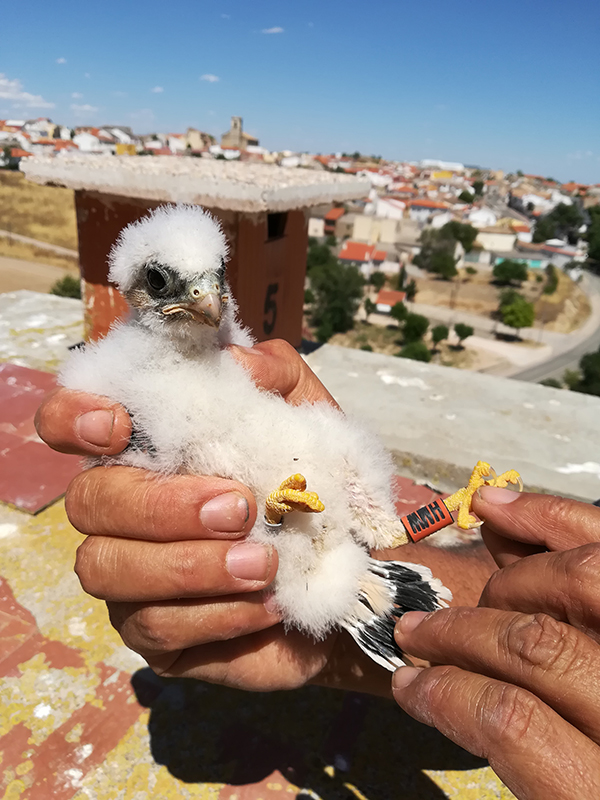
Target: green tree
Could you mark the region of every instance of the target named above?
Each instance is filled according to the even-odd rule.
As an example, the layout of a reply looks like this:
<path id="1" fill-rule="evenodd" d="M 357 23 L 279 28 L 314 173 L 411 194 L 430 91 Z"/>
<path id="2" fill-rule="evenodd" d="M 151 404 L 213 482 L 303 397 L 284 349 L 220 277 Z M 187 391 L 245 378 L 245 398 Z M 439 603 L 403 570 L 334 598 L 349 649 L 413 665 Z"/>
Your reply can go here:
<path id="1" fill-rule="evenodd" d="M 370 277 L 370 282 L 373 287 L 378 291 L 382 289 L 386 281 L 386 277 L 384 273 L 380 271 L 374 271 Z"/>
<path id="2" fill-rule="evenodd" d="M 566 386 L 571 390 L 576 390 L 578 385 L 581 378 L 581 374 L 578 370 L 566 369 L 563 375 L 563 381 Z"/>
<path id="3" fill-rule="evenodd" d="M 442 341 L 447 339 L 449 335 L 449 328 L 445 325 L 441 324 L 434 327 L 431 332 L 432 336 L 432 340 L 435 348 L 437 348 L 437 345 Z"/>
<path id="4" fill-rule="evenodd" d="M 333 235 L 328 235 L 325 240 L 325 244 L 329 247 L 335 247 L 337 244 L 337 240 L 335 236 Z"/>
<path id="5" fill-rule="evenodd" d="M 80 280 L 70 275 L 66 275 L 54 283 L 50 290 L 50 293 L 60 296 L 81 299 L 81 287 Z"/>
<path id="6" fill-rule="evenodd" d="M 456 323 L 454 326 L 454 331 L 459 339 L 459 346 L 463 347 L 462 346 L 462 342 L 467 338 L 474 334 L 474 330 L 472 326 L 467 325 L 463 323 Z"/>
<path id="7" fill-rule="evenodd" d="M 405 345 L 397 355 L 401 357 L 424 362 L 429 362 L 431 359 L 431 354 L 426 344 L 421 341 L 414 341 Z"/>
<path id="8" fill-rule="evenodd" d="M 566 239 L 574 245 L 579 237 L 578 231 L 584 221 L 583 215 L 578 206 L 574 203 L 570 205 L 564 203 L 560 203 L 547 214 L 540 218 L 536 224 L 532 237 L 533 243 L 540 243 L 553 238 L 557 238 Z"/>
<path id="9" fill-rule="evenodd" d="M 408 311 L 405 306 L 403 302 L 398 302 L 390 309 L 390 316 L 394 319 L 399 323 L 403 322 L 406 318 Z"/>
<path id="10" fill-rule="evenodd" d="M 573 388 L 577 391 L 592 395 L 600 396 L 600 351 L 592 353 L 588 353 L 581 358 L 580 362 L 581 378 Z"/>
<path id="11" fill-rule="evenodd" d="M 516 175 L 519 177 L 524 177 L 524 174 L 521 169 L 517 170 Z"/>
<path id="12" fill-rule="evenodd" d="M 308 305 L 309 305 L 315 302 L 315 296 L 311 289 L 306 289 L 304 293 L 304 303 Z"/>
<path id="13" fill-rule="evenodd" d="M 543 289 L 543 294 L 550 295 L 554 293 L 558 287 L 559 279 L 558 273 L 556 268 L 553 264 L 549 264 L 546 268 L 546 284 Z"/>
<path id="14" fill-rule="evenodd" d="M 355 315 L 363 295 L 364 280 L 357 267 L 342 265 L 335 259 L 312 267 L 310 274 L 310 286 L 315 296 L 315 301 L 312 308 L 311 322 L 317 327 L 317 335 L 320 341 L 327 341 L 334 333 L 345 332 L 353 328 Z"/>
<path id="15" fill-rule="evenodd" d="M 505 307 L 512 304 L 521 297 L 521 296 L 517 290 L 513 288 L 503 289 L 500 294 L 499 301 L 499 308 L 500 310 Z"/>
<path id="16" fill-rule="evenodd" d="M 527 280 L 528 274 L 527 265 L 518 261 L 507 259 L 495 265 L 492 273 L 496 282 L 501 285 L 509 285 L 514 282 L 519 284 Z"/>
<path id="17" fill-rule="evenodd" d="M 309 247 L 307 255 L 307 274 L 310 276 L 314 268 L 328 264 L 337 263 L 337 260 L 327 245 L 315 243 Z"/>
<path id="18" fill-rule="evenodd" d="M 420 251 L 413 259 L 414 264 L 429 271 L 433 271 L 432 269 L 431 262 L 434 255 L 439 252 L 444 252 L 453 256 L 455 248 L 455 241 L 451 235 L 441 230 L 427 228 L 422 231 L 419 242 L 421 246 Z"/>
<path id="19" fill-rule="evenodd" d="M 414 301 L 417 293 L 417 285 L 415 279 L 411 279 L 404 289 L 407 301 L 410 302 Z"/>
<path id="20" fill-rule="evenodd" d="M 412 313 L 408 313 L 405 317 L 402 330 L 405 343 L 415 342 L 420 340 L 425 334 L 429 326 L 429 320 L 425 317 L 421 315 Z"/>
<path id="21" fill-rule="evenodd" d="M 587 209 L 590 218 L 590 222 L 585 237 L 588 243 L 588 256 L 592 261 L 600 262 L 600 206 L 594 206 Z"/>
<path id="22" fill-rule="evenodd" d="M 526 327 L 531 327 L 535 319 L 535 313 L 533 303 L 528 302 L 520 295 L 511 303 L 501 307 L 501 311 L 502 321 L 507 325 L 516 329 L 518 336 L 521 328 Z"/>
<path id="23" fill-rule="evenodd" d="M 544 386 L 552 388 L 561 389 L 563 388 L 562 383 L 558 380 L 554 378 L 548 378 L 540 381 L 539 383 Z"/>
<path id="24" fill-rule="evenodd" d="M 397 279 L 397 288 L 400 292 L 403 290 L 407 280 L 407 273 L 406 266 L 402 265 L 399 272 Z"/>
<path id="25" fill-rule="evenodd" d="M 482 196 L 484 187 L 484 182 L 481 180 L 475 180 L 472 185 L 474 192 L 476 196 Z"/>
<path id="26" fill-rule="evenodd" d="M 468 191 L 464 190 L 459 194 L 458 199 L 459 200 L 465 203 L 470 204 L 474 202 L 475 196 L 474 194 L 470 194 Z"/>
<path id="27" fill-rule="evenodd" d="M 450 280 L 458 274 L 454 257 L 451 252 L 442 251 L 438 251 L 432 254 L 430 265 L 430 271 L 441 276 L 445 280 Z"/>
<path id="28" fill-rule="evenodd" d="M 368 317 L 372 314 L 377 310 L 377 306 L 371 299 L 367 297 L 364 302 L 364 308 L 366 316 L 366 320 L 368 323 Z"/>
<path id="29" fill-rule="evenodd" d="M 470 252 L 478 234 L 478 230 L 472 225 L 452 220 L 444 225 L 441 229 L 441 233 L 447 235 L 455 240 L 460 242 L 466 252 Z"/>
<path id="30" fill-rule="evenodd" d="M 477 269 L 471 266 L 467 266 L 464 271 L 471 277 L 477 274 Z"/>

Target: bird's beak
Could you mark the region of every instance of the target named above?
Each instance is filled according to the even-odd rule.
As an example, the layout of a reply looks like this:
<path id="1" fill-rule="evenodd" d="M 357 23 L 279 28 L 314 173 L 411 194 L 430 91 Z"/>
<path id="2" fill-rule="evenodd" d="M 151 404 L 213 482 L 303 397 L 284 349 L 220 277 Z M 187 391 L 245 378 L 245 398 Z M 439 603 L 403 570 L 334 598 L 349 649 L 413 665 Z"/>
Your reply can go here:
<path id="1" fill-rule="evenodd" d="M 222 301 L 220 295 L 215 293 L 210 293 L 192 303 L 192 307 L 200 317 L 202 321 L 216 328 L 220 325 L 222 310 Z"/>
<path id="2" fill-rule="evenodd" d="M 192 299 L 188 302 L 180 302 L 163 307 L 162 314 L 169 315 L 180 313 L 191 315 L 196 321 L 218 328 L 221 320 L 223 303 L 220 293 L 215 292 L 203 293 L 199 287 L 195 286 L 190 289 L 190 295 Z"/>

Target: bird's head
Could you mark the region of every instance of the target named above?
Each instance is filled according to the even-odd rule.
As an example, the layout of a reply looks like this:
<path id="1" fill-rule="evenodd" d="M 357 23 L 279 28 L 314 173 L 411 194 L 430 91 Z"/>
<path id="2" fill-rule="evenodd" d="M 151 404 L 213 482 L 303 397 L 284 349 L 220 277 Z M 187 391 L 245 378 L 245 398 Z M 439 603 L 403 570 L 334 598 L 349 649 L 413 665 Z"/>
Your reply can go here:
<path id="1" fill-rule="evenodd" d="M 228 246 L 220 225 L 210 214 L 197 206 L 160 206 L 148 216 L 130 225 L 123 230 L 111 253 L 109 278 L 115 282 L 131 306 L 136 309 L 141 322 L 155 329 L 165 329 L 174 335 L 187 336 L 209 329 L 218 329 L 229 298 L 229 289 L 225 279 L 225 270 Z"/>

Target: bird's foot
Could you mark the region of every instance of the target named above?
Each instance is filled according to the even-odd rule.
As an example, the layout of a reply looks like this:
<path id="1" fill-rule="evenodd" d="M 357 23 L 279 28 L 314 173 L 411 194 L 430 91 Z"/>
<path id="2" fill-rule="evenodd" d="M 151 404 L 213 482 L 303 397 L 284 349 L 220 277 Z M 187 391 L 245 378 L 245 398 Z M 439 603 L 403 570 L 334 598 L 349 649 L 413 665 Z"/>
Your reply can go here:
<path id="1" fill-rule="evenodd" d="M 323 511 L 325 507 L 316 493 L 306 491 L 306 479 L 300 474 L 296 474 L 284 480 L 277 490 L 269 494 L 265 503 L 265 518 L 268 524 L 273 525 L 280 524 L 284 515 L 293 511 L 299 511 L 309 513 L 318 513 Z"/>
<path id="2" fill-rule="evenodd" d="M 487 485 L 502 488 L 506 487 L 509 483 L 518 485 L 519 491 L 523 491 L 523 482 L 519 473 L 514 470 L 510 470 L 498 476 L 487 462 L 479 461 L 471 474 L 468 485 L 443 501 L 450 512 L 458 509 L 457 524 L 460 529 L 467 530 L 480 527 L 483 523 L 470 514 L 473 495 L 480 488 Z"/>

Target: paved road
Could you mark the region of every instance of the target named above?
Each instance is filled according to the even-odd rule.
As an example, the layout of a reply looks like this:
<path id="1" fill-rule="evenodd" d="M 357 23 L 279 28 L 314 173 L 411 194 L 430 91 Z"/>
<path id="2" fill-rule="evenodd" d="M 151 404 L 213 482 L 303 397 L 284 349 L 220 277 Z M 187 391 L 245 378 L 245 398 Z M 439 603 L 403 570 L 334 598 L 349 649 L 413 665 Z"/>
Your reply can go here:
<path id="1" fill-rule="evenodd" d="M 592 305 L 592 313 L 590 318 L 579 332 L 574 333 L 565 338 L 565 345 L 561 348 L 555 348 L 555 355 L 541 364 L 513 373 L 510 377 L 520 380 L 532 382 L 538 382 L 547 378 L 556 378 L 561 379 L 566 369 L 577 369 L 580 359 L 584 354 L 598 350 L 600 346 L 600 277 L 587 272 L 585 279 L 587 284 L 586 289 Z"/>
<path id="2" fill-rule="evenodd" d="M 4 257 L 0 257 L 0 294 L 25 289 L 40 292 L 47 292 L 57 280 L 68 274 L 75 275 L 74 271 L 68 271 L 55 266 Z"/>
<path id="3" fill-rule="evenodd" d="M 14 233 L 6 230 L 0 229 L 0 236 L 36 246 L 36 247 L 49 250 L 60 255 L 75 257 L 79 257 L 77 251 L 34 239 L 29 237 Z"/>

